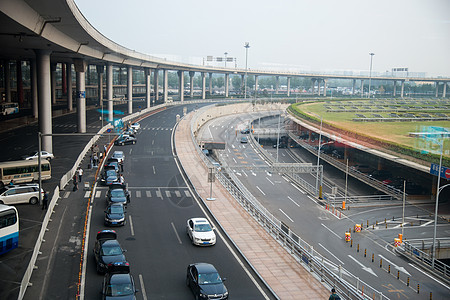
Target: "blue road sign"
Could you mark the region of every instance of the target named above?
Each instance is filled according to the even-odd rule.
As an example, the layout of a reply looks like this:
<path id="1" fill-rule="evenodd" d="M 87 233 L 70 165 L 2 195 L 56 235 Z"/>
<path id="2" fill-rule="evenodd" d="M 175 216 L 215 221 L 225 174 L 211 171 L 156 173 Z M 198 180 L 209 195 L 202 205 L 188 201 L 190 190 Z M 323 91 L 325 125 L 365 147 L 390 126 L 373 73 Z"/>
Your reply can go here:
<path id="1" fill-rule="evenodd" d="M 445 179 L 450 180 L 450 168 L 444 167 L 446 166 L 441 166 L 441 169 L 439 173 L 439 164 L 431 164 L 430 170 L 430 174 L 437 176 L 439 175 L 440 177 Z"/>

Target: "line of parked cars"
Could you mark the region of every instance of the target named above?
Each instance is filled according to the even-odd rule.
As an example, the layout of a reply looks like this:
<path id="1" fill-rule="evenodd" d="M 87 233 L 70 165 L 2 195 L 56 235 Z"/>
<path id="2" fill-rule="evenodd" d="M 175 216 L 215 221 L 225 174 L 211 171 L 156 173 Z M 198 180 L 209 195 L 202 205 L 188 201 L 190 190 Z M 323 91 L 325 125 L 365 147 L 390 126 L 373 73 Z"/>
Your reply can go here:
<path id="1" fill-rule="evenodd" d="M 140 124 L 136 122 L 129 125 L 127 129 L 123 131 L 115 141 L 114 143 L 115 145 L 119 145 L 136 144 L 137 142 L 136 134 L 140 129 L 141 128 Z"/>

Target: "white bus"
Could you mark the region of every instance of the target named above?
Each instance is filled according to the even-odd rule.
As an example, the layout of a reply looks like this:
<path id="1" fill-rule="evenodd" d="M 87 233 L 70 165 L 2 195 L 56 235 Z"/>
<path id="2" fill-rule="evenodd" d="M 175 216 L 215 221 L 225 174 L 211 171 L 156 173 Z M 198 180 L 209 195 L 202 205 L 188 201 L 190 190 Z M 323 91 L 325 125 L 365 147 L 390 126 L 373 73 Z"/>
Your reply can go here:
<path id="1" fill-rule="evenodd" d="M 39 180 L 39 175 L 38 160 L 21 160 L 19 161 L 14 161 L 0 162 L 0 188 L 9 183 L 13 180 L 14 184 L 37 181 Z M 44 159 L 41 162 L 41 176 L 42 180 L 47 180 L 51 178 L 51 169 L 50 162 Z"/>
<path id="2" fill-rule="evenodd" d="M 7 115 L 17 113 L 19 112 L 19 108 L 18 103 L 11 102 L 8 102 L 4 103 L 0 103 L 1 114 L 3 115 Z"/>
<path id="3" fill-rule="evenodd" d="M 18 214 L 16 208 L 12 206 L 2 205 L 0 203 L 0 255 L 10 251 L 18 247 L 19 231 L 19 219 Z"/>

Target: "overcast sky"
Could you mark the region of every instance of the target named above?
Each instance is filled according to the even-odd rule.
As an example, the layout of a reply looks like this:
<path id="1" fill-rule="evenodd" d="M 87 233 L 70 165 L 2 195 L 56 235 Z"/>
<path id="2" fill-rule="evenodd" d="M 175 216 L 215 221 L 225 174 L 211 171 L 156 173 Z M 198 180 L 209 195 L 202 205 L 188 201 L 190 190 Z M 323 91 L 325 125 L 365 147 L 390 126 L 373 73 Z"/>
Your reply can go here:
<path id="1" fill-rule="evenodd" d="M 427 72 L 428 76 L 450 76 L 450 0 L 235 0 L 220 1 L 216 0 L 75 0 L 82 13 L 97 30 L 118 44 L 143 53 L 189 63 L 202 64 L 206 56 L 223 57 L 226 51 L 229 57 L 236 57 L 238 67 L 245 68 L 245 42 L 249 42 L 248 67 L 252 69 L 273 69 L 299 71 L 368 71 L 370 64 L 369 52 L 373 52 L 373 72 L 384 72 L 399 67 L 408 67 L 410 72 Z"/>

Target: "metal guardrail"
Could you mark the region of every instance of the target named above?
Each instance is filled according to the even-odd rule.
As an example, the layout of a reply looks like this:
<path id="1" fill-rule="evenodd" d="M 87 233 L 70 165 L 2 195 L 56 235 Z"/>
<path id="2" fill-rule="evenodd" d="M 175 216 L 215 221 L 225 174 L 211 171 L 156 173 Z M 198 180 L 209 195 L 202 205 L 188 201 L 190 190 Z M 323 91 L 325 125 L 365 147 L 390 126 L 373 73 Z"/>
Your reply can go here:
<path id="1" fill-rule="evenodd" d="M 216 172 L 215 175 L 218 180 L 245 210 L 275 239 L 300 263 L 323 282 L 331 286 L 335 287 L 343 299 L 377 299 L 382 300 L 389 299 L 380 292 L 339 266 L 339 271 L 337 275 L 330 269 L 325 266 L 324 261 L 331 263 L 298 235 L 293 232 L 258 202 L 237 178 L 233 178 L 233 174 L 228 174 L 234 181 L 230 181 L 222 172 Z M 203 161 L 208 167 L 214 168 L 211 161 L 202 153 L 200 147 L 195 147 Z M 199 114 L 198 111 L 191 121 L 191 137 L 193 142 L 198 145 L 195 136 L 194 121 Z M 264 155 L 271 155 L 266 151 Z M 342 278 L 345 273 L 346 279 Z M 260 146 L 258 149 L 263 150 Z"/>

